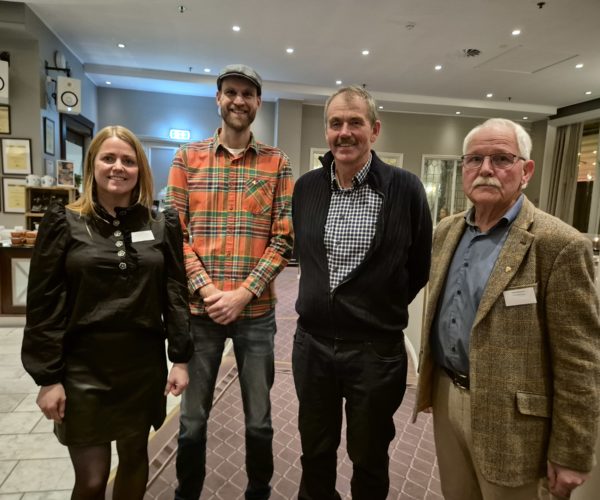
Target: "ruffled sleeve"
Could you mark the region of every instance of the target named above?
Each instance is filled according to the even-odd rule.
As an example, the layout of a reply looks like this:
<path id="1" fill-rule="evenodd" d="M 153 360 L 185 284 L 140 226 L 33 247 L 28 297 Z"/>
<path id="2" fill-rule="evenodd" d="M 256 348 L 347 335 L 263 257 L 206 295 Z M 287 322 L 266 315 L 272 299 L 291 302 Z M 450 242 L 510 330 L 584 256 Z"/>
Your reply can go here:
<path id="1" fill-rule="evenodd" d="M 166 294 L 165 307 L 163 313 L 168 342 L 168 357 L 173 362 L 188 362 L 193 353 L 193 345 L 190 328 L 187 280 L 183 257 L 183 235 L 177 212 L 172 209 L 167 209 L 162 213 L 165 218 L 165 233 L 164 251 L 166 282 Z"/>
<path id="2" fill-rule="evenodd" d="M 26 322 L 22 347 L 22 360 L 24 367 L 38 385 L 44 386 L 61 382 L 64 368 L 63 353 L 63 343 L 67 322 L 67 297 L 65 269 L 66 254 L 70 235 L 64 206 L 56 204 L 50 207 L 41 222 L 30 265 L 27 296 Z"/>

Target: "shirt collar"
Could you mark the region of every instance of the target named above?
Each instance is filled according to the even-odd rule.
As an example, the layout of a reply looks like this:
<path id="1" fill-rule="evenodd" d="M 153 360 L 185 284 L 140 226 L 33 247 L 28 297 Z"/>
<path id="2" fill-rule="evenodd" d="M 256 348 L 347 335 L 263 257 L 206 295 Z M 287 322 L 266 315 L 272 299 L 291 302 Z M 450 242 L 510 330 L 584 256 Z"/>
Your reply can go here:
<path id="1" fill-rule="evenodd" d="M 225 146 L 220 143 L 219 136 L 221 129 L 222 128 L 218 128 L 213 136 L 212 145 L 216 151 L 220 148 L 227 150 Z M 259 150 L 259 146 L 257 142 L 254 137 L 253 133 L 251 131 L 250 140 L 245 150 L 252 148 L 258 154 Z"/>
<path id="2" fill-rule="evenodd" d="M 372 154 L 370 153 L 367 161 L 365 165 L 353 176 L 352 183 L 352 187 L 345 190 L 352 190 L 357 188 L 365 182 L 368 172 L 369 172 L 372 160 Z M 331 181 L 331 189 L 334 191 L 338 190 L 341 191 L 345 191 L 340 185 L 336 175 L 335 164 L 335 160 L 332 160 L 330 167 Z"/>
<path id="3" fill-rule="evenodd" d="M 513 223 L 518 215 L 523 205 L 524 195 L 521 193 L 519 197 L 515 203 L 509 208 L 494 227 L 489 230 L 492 230 L 500 225 L 507 226 Z M 473 205 L 467 212 L 464 217 L 466 222 L 469 226 L 476 227 L 475 220 L 475 208 Z"/>

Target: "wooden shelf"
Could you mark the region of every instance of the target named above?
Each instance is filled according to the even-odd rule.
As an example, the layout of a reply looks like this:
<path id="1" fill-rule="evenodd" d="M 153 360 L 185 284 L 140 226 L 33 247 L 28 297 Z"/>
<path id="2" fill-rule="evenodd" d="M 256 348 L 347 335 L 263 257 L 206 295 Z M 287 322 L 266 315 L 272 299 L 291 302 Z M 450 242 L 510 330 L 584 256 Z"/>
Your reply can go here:
<path id="1" fill-rule="evenodd" d="M 34 222 L 39 222 L 50 204 L 54 201 L 58 200 L 64 204 L 72 203 L 76 198 L 76 188 L 65 186 L 41 187 L 35 187 L 27 186 L 25 189 L 25 199 L 26 203 L 25 224 L 26 229 L 31 230 L 35 229 Z M 32 208 L 39 203 L 40 210 L 32 211 Z M 41 207 L 45 207 L 44 211 Z"/>

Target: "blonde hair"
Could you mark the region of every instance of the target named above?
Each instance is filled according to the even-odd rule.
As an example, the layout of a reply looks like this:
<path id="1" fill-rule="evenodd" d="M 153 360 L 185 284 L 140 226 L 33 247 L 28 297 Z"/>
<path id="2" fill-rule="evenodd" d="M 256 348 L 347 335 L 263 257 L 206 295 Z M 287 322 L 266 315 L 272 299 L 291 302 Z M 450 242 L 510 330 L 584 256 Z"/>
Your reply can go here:
<path id="1" fill-rule="evenodd" d="M 96 183 L 94 174 L 95 160 L 102 145 L 107 139 L 115 137 L 125 142 L 132 147 L 135 152 L 138 169 L 138 182 L 132 194 L 132 200 L 147 208 L 151 215 L 153 199 L 153 181 L 151 169 L 146 155 L 140 142 L 134 134 L 126 128 L 118 125 L 106 126 L 98 132 L 91 142 L 84 161 L 83 182 L 83 191 L 80 198 L 66 207 L 71 210 L 77 211 L 84 215 L 91 215 L 95 217 L 99 217 L 96 207 L 95 195 L 96 191 Z"/>

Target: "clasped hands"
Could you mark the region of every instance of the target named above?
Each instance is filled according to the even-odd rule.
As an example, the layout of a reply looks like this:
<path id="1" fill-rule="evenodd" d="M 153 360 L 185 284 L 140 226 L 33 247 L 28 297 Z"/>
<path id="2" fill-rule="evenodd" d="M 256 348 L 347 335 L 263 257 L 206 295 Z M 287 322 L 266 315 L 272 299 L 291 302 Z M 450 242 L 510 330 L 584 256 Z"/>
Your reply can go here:
<path id="1" fill-rule="evenodd" d="M 236 320 L 239 316 L 245 307 L 253 299 L 253 294 L 248 289 L 241 287 L 231 291 L 222 291 L 212 284 L 203 287 L 199 290 L 200 294 L 204 301 L 208 315 L 214 322 L 222 325 L 226 325 Z"/>

